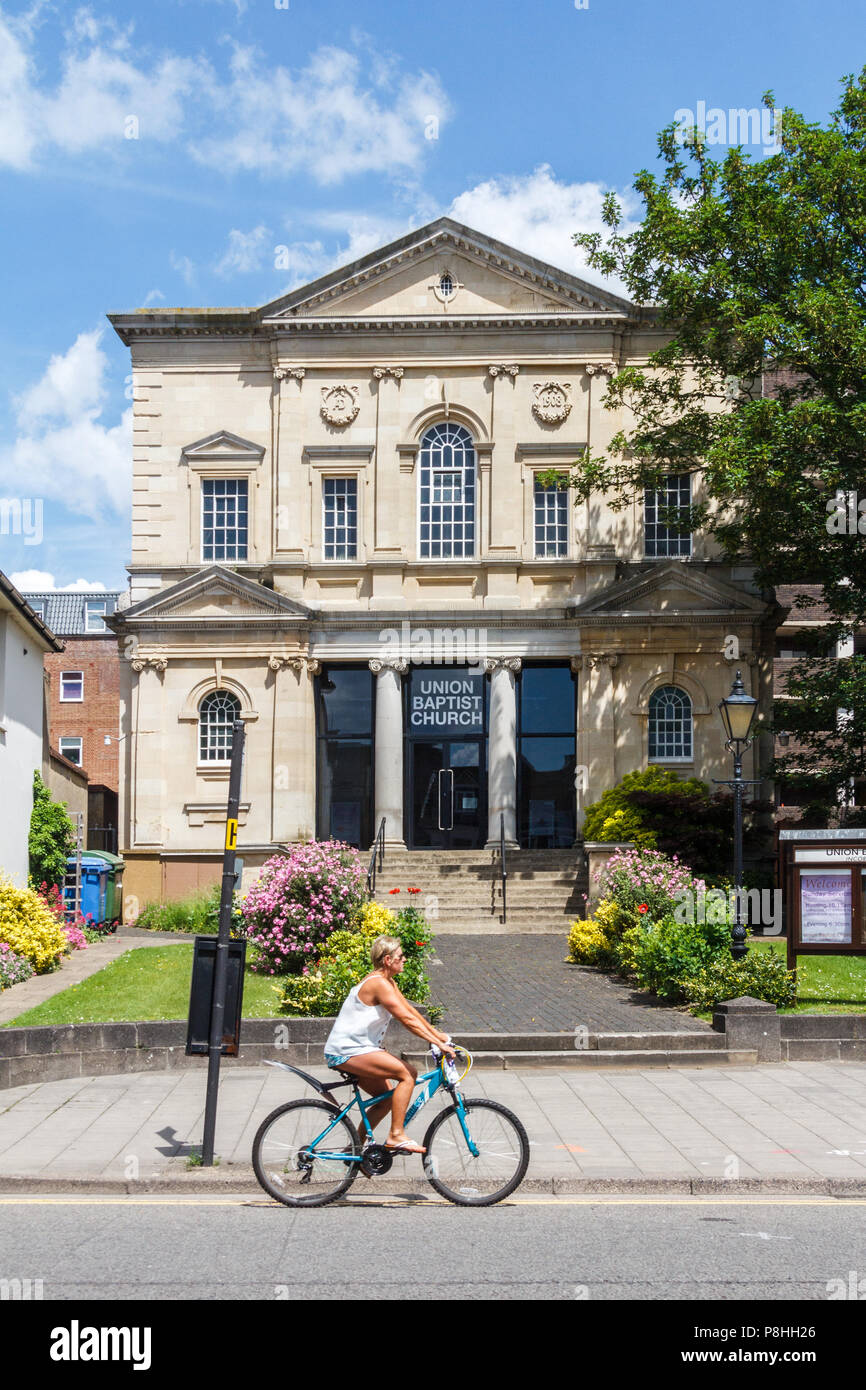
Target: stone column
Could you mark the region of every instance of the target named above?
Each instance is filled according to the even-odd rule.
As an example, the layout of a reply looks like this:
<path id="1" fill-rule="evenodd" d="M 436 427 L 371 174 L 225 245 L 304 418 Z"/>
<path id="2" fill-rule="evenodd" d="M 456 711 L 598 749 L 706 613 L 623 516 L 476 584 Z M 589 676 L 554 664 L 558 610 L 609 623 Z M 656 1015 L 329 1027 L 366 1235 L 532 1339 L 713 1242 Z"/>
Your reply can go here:
<path id="1" fill-rule="evenodd" d="M 403 824 L 403 714 L 401 677 L 408 669 L 408 660 L 401 658 L 386 660 L 378 658 L 369 661 L 369 667 L 376 677 L 375 759 L 374 776 L 375 834 L 384 816 L 385 820 L 385 846 L 391 848 L 405 848 Z"/>
<path id="2" fill-rule="evenodd" d="M 133 847 L 153 845 L 160 846 L 165 843 L 164 811 L 166 784 L 163 772 L 163 750 L 165 742 L 165 724 L 163 678 L 167 665 L 166 657 L 137 657 L 132 660 L 132 668 L 138 677 L 134 739 L 133 804 L 132 813 Z"/>
<path id="3" fill-rule="evenodd" d="M 592 653 L 574 660 L 573 670 L 580 661 L 583 673 L 579 704 L 580 714 L 578 732 L 578 765 L 586 769 L 584 777 L 586 783 L 582 803 L 578 802 L 579 818 L 579 829 L 582 828 L 583 812 L 586 805 L 599 799 L 603 792 L 616 784 L 616 740 L 613 672 L 619 661 L 619 653 Z"/>
<path id="4" fill-rule="evenodd" d="M 504 815 L 505 842 L 508 847 L 518 847 L 516 791 L 517 752 L 516 703 L 515 677 L 521 668 L 522 662 L 520 657 L 486 658 L 485 667 L 491 679 L 488 762 L 488 838 L 485 848 L 498 848 L 500 843 L 500 816 Z"/>
<path id="5" fill-rule="evenodd" d="M 272 783 L 271 838 L 276 844 L 314 838 L 316 829 L 315 778 L 316 735 L 313 678 L 320 670 L 320 662 L 305 656 L 284 656 L 274 653 L 268 660 L 269 669 L 274 672 L 272 747 L 273 778 Z"/>

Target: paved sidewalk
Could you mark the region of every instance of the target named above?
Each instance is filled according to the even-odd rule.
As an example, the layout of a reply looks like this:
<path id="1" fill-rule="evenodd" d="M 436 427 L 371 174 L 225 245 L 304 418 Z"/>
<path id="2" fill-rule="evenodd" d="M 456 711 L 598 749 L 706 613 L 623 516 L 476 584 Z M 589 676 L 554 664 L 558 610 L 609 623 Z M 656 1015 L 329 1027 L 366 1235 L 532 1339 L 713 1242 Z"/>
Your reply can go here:
<path id="1" fill-rule="evenodd" d="M 0 993 L 0 1025 L 7 1024 L 24 1012 L 96 973 L 129 950 L 140 946 L 149 947 L 195 940 L 194 936 L 176 933 L 156 933 L 142 929 L 118 928 L 117 932 L 66 957 L 60 969 L 46 974 L 33 977 Z"/>
<path id="2" fill-rule="evenodd" d="M 527 1187 L 567 1191 L 614 1184 L 668 1187 L 679 1184 L 730 1190 L 733 1183 L 811 1191 L 842 1189 L 866 1193 L 866 1063 L 803 1062 L 720 1070 L 694 1068 L 593 1072 L 523 1070 L 471 1073 L 464 1084 L 465 1095 L 488 1095 L 511 1107 L 522 1119 L 533 1145 Z M 298 1077 L 269 1068 L 223 1065 L 216 1141 L 221 1167 L 208 1173 L 186 1167 L 186 1155 L 201 1142 L 206 1073 L 205 1061 L 198 1069 L 45 1082 L 0 1092 L 0 1190 L 17 1186 L 13 1179 L 36 1181 L 170 1181 L 176 1189 L 202 1178 L 254 1191 L 250 1162 L 252 1139 L 261 1120 L 275 1105 L 311 1092 Z M 417 1159 L 396 1160 L 389 1182 L 401 1191 L 424 1183 Z M 410 1127 L 420 1137 L 439 1101 Z"/>

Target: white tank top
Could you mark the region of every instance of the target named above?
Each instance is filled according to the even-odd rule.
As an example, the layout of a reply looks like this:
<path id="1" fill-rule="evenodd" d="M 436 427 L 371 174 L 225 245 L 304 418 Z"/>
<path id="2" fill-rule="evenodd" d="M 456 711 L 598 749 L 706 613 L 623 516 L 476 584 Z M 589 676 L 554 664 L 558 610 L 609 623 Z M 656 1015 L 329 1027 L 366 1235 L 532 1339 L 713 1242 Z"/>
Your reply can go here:
<path id="1" fill-rule="evenodd" d="M 347 1057 L 379 1050 L 392 1015 L 384 1006 L 366 1004 L 359 1000 L 358 993 L 365 980 L 351 989 L 335 1021 L 324 1047 L 325 1052 Z"/>

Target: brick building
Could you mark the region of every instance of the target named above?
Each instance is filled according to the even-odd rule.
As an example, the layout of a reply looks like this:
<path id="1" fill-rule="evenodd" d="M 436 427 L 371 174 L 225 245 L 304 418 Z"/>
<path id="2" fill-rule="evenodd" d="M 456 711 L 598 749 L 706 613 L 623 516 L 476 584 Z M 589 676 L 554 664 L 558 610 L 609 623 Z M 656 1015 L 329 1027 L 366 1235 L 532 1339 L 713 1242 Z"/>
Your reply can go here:
<path id="1" fill-rule="evenodd" d="M 119 658 L 116 637 L 104 624 L 103 617 L 115 611 L 123 591 L 77 592 L 42 591 L 26 593 L 27 602 L 52 632 L 64 640 L 64 650 L 45 654 L 45 668 L 48 675 L 48 717 L 51 747 L 88 774 L 88 848 L 117 851 L 119 696 Z"/>

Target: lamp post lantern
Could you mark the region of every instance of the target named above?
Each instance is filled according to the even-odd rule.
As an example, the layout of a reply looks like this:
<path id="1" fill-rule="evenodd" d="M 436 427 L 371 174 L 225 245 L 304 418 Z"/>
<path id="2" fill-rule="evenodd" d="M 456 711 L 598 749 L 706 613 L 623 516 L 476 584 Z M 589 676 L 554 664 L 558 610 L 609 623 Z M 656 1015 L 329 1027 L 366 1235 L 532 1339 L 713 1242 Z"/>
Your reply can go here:
<path id="1" fill-rule="evenodd" d="M 746 954 L 746 928 L 742 920 L 743 842 L 743 793 L 745 784 L 742 777 L 742 756 L 752 743 L 751 733 L 758 701 L 746 694 L 741 677 L 741 671 L 737 670 L 731 693 L 720 701 L 719 708 L 726 734 L 726 748 L 733 753 L 734 773 L 733 781 L 724 784 L 733 786 L 734 796 L 734 868 L 735 890 L 735 922 L 732 932 L 731 954 L 734 959 L 742 959 Z"/>

